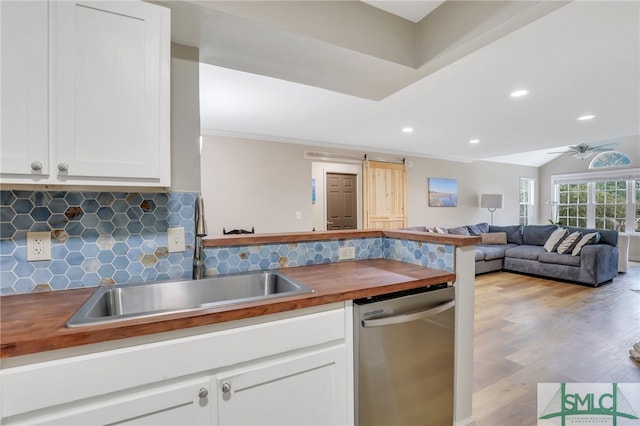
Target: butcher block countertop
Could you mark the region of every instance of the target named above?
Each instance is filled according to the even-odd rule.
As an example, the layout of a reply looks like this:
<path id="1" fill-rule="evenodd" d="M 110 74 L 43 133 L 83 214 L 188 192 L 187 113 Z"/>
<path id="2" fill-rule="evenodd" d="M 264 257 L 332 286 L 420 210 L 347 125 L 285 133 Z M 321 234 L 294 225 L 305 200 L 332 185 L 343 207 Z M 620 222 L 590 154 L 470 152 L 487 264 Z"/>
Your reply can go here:
<path id="1" fill-rule="evenodd" d="M 449 234 L 442 234 L 404 230 L 364 229 L 366 230 L 345 230 L 283 233 L 273 234 L 250 234 L 228 235 L 203 239 L 203 247 L 216 247 L 279 243 L 290 243 L 310 241 L 319 241 L 374 237 L 381 237 L 396 238 L 440 244 L 446 244 L 458 247 L 463 246 L 473 246 L 481 243 L 480 236 L 472 236 Z"/>
<path id="2" fill-rule="evenodd" d="M 77 346 L 219 323 L 338 302 L 454 281 L 456 274 L 400 262 L 381 259 L 375 259 L 286 268 L 279 270 L 286 275 L 314 289 L 314 293 L 260 302 L 246 303 L 214 308 L 199 309 L 149 318 L 130 319 L 106 324 L 72 328 L 65 327 L 66 322 L 96 289 L 95 288 L 6 296 L 0 297 L 0 358 L 6 358 Z"/>

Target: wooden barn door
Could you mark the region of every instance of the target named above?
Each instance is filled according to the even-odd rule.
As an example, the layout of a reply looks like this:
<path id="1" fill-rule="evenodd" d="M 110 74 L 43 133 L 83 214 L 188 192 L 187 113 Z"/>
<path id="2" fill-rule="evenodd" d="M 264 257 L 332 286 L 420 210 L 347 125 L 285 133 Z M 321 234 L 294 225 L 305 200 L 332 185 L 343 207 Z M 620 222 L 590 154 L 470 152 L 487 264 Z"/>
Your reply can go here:
<path id="1" fill-rule="evenodd" d="M 393 229 L 401 228 L 406 226 L 406 168 L 404 164 L 369 161 L 364 161 L 363 190 L 364 228 Z"/>

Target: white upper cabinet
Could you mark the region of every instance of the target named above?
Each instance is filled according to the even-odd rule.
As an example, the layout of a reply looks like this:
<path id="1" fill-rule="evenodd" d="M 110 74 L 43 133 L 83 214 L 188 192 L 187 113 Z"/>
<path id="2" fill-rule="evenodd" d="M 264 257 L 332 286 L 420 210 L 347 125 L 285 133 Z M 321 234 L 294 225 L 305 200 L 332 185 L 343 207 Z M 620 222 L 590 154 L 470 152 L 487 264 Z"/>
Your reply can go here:
<path id="1" fill-rule="evenodd" d="M 41 49 L 23 49 L 20 44 L 35 44 L 35 35 L 19 28 L 13 29 L 18 37 L 5 38 L 5 13 L 18 14 L 2 4 L 2 152 L 2 182 L 130 186 L 170 186 L 170 91 L 170 12 L 167 8 L 143 2 L 94 2 L 60 1 L 39 4 L 49 16 L 44 21 L 39 10 L 40 26 L 48 30 L 43 61 Z M 31 100 L 31 79 L 42 78 L 38 73 L 18 73 L 17 67 L 30 68 L 37 60 L 45 65 L 38 67 L 50 83 L 36 92 L 36 100 Z M 45 140 L 49 155 L 45 160 L 38 160 L 20 141 Z M 44 127 L 47 133 L 32 136 L 33 113 L 41 112 L 43 101 L 46 108 Z M 24 5 L 16 6 L 26 22 L 37 15 Z M 16 65 L 4 65 L 15 48 Z M 37 162 L 44 164 L 39 172 L 33 170 L 32 163 Z M 18 87 L 7 93 L 4 87 L 13 85 Z M 24 158 L 23 165 L 11 158 Z M 9 68 L 16 76 L 4 75 Z M 7 121 L 12 123 L 6 132 Z M 5 162 L 5 146 L 8 154 Z"/>
<path id="2" fill-rule="evenodd" d="M 10 174 L 31 175 L 35 179 L 49 176 L 49 168 L 48 115 L 49 111 L 48 68 L 48 25 L 49 19 L 47 2 L 3 1 L 0 3 L 1 53 L 1 97 L 0 174 Z"/>

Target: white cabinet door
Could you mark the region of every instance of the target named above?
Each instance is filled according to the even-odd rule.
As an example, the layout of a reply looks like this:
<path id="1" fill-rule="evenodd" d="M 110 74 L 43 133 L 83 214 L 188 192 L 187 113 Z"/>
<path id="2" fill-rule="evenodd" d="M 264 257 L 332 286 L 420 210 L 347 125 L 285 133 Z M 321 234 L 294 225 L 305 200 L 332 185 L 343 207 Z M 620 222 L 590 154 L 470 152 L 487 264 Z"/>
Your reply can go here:
<path id="1" fill-rule="evenodd" d="M 53 91 L 52 118 L 52 142 L 56 148 L 54 169 L 60 181 L 73 183 L 75 177 L 94 177 L 126 180 L 131 178 L 168 185 L 169 155 L 169 36 L 169 9 L 142 2 L 94 2 L 62 1 L 52 3 L 52 84 Z"/>
<path id="2" fill-rule="evenodd" d="M 48 83 L 48 3 L 40 1 L 0 1 L 1 31 L 1 101 L 0 172 L 4 174 L 29 175 L 36 177 L 46 177 L 49 172 L 48 105 L 49 98 Z"/>
<path id="3" fill-rule="evenodd" d="M 344 344 L 334 347 L 299 355 L 286 357 L 217 376 L 217 419 L 220 426 L 236 425 L 240 426 L 285 425 L 297 426 L 310 425 L 348 425 L 347 403 L 346 352 Z"/>
<path id="4" fill-rule="evenodd" d="M 212 421 L 212 413 L 211 404 L 209 400 L 210 380 L 205 378 L 192 380 L 171 385 L 167 385 L 97 402 L 86 403 L 75 409 L 68 409 L 36 417 L 29 417 L 3 423 L 8 425 L 15 424 L 80 426 L 97 425 L 146 425 L 150 426 L 199 425 L 210 425 Z"/>

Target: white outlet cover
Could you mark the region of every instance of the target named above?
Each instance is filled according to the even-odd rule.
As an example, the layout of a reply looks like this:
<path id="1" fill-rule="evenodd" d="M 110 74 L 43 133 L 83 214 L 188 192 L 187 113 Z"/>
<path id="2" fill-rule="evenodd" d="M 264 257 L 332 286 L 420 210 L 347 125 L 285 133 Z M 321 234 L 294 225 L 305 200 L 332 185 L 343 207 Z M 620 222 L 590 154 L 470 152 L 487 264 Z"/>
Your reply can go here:
<path id="1" fill-rule="evenodd" d="M 42 232 L 27 232 L 27 261 L 51 260 L 51 233 L 47 230 Z"/>
<path id="2" fill-rule="evenodd" d="M 183 227 L 172 227 L 167 229 L 167 236 L 168 240 L 167 247 L 169 252 L 182 252 L 186 250 L 185 239 L 185 232 Z"/>

